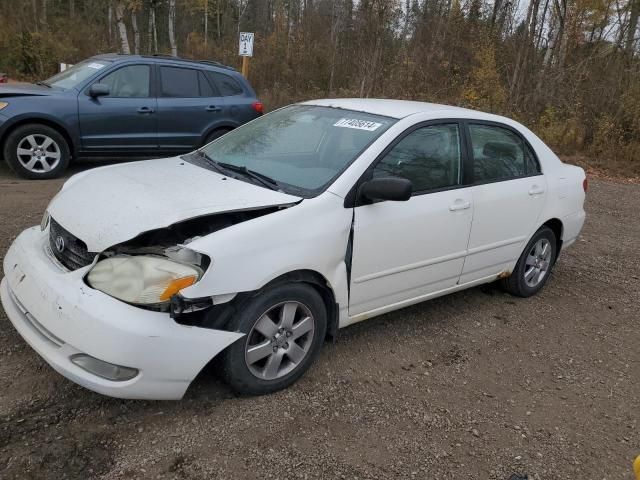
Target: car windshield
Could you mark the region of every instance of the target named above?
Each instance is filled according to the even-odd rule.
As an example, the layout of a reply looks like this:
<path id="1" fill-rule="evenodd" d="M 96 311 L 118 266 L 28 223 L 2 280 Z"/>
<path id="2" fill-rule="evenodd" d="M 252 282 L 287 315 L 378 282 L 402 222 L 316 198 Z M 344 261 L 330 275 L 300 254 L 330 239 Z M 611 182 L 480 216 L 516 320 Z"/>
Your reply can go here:
<path id="1" fill-rule="evenodd" d="M 344 109 L 306 105 L 293 105 L 273 112 L 234 130 L 202 148 L 202 152 L 211 160 L 223 165 L 246 168 L 254 173 L 271 178 L 284 191 L 304 196 L 313 196 L 319 193 L 352 163 L 357 156 L 397 120 L 392 118 Z"/>
<path id="2" fill-rule="evenodd" d="M 65 89 L 69 89 L 74 88 L 96 73 L 98 71 L 109 65 L 109 61 L 90 59 L 85 61 L 78 63 L 46 80 L 42 83 L 53 87 L 57 87 Z"/>

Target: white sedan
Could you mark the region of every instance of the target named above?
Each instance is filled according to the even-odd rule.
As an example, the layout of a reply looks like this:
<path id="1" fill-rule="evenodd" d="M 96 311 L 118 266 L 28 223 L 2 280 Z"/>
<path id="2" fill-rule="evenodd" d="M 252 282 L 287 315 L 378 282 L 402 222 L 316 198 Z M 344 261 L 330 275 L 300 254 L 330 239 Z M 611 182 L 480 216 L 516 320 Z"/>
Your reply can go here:
<path id="1" fill-rule="evenodd" d="M 561 250 L 574 243 L 583 225 L 586 181 L 583 169 L 565 164 L 530 130 L 507 118 L 449 106 L 393 100 L 342 99 L 313 101 L 289 106 L 257 119 L 186 156 L 102 167 L 72 176 L 51 202 L 40 225 L 22 232 L 6 253 L 0 299 L 9 318 L 23 338 L 59 373 L 92 390 L 119 398 L 180 399 L 193 379 L 215 356 L 230 387 L 241 393 L 263 394 L 290 386 L 311 366 L 327 336 L 335 337 L 339 328 L 448 293 L 499 280 L 510 293 L 527 298 L 545 285 Z"/>

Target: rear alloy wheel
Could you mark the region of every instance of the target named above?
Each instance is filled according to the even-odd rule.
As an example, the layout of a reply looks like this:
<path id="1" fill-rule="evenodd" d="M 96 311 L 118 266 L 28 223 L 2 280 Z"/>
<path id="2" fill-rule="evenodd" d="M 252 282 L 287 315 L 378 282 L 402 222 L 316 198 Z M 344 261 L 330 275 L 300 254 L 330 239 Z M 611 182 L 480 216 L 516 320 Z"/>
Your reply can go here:
<path id="1" fill-rule="evenodd" d="M 318 354 L 324 340 L 326 329 L 326 309 L 321 296 L 312 286 L 301 282 L 277 285 L 261 292 L 249 300 L 240 310 L 230 322 L 229 330 L 247 333 L 244 337 L 226 350 L 223 355 L 223 366 L 226 379 L 230 386 L 239 393 L 259 395 L 276 391 L 288 387 L 304 374 Z"/>
<path id="2" fill-rule="evenodd" d="M 48 179 L 57 177 L 67 168 L 70 157 L 70 152 L 66 141 L 59 132 L 45 125 L 30 124 L 19 127 L 10 133 L 5 144 L 4 155 L 9 165 L 18 175 L 28 179 Z"/>
<path id="3" fill-rule="evenodd" d="M 503 287 L 509 292 L 517 296 L 526 297 L 532 296 L 540 290 L 545 284 L 549 277 L 557 255 L 556 250 L 556 238 L 554 233 L 550 228 L 543 226 L 536 232 L 527 245 L 518 261 L 514 270 L 511 275 L 502 282 Z"/>

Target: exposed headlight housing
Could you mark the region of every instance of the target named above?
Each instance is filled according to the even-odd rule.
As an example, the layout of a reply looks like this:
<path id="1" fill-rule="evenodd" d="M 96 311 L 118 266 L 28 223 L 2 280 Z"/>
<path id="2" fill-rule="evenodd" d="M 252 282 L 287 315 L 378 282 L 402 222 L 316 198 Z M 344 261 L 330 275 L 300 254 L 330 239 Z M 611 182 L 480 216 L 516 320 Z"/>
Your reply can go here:
<path id="1" fill-rule="evenodd" d="M 176 294 L 181 290 L 196 283 L 202 276 L 202 270 L 194 265 L 189 265 L 158 256 L 138 255 L 117 255 L 100 261 L 92 268 L 87 277 L 87 281 L 90 286 L 120 300 L 133 304 L 146 305 L 168 304 L 172 296 Z"/>

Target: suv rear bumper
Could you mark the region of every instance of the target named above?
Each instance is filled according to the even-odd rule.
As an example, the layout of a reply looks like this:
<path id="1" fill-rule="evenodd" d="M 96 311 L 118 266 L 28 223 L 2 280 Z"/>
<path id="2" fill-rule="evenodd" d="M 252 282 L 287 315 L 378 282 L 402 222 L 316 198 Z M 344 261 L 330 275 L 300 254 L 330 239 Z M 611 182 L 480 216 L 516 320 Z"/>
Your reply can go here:
<path id="1" fill-rule="evenodd" d="M 57 371 L 69 379 L 91 390 L 114 397 L 145 399 L 178 399 L 182 397 L 192 380 L 212 358 L 244 334 L 185 326 L 176 323 L 166 313 L 154 312 L 138 308 L 117 300 L 87 286 L 83 279 L 90 266 L 71 272 L 65 271 L 54 262 L 47 251 L 47 234 L 34 227 L 21 233 L 9 249 L 4 261 L 5 276 L 0 285 L 0 296 L 7 315 L 20 335 Z M 93 374 L 71 362 L 70 357 L 80 353 L 84 353 L 103 361 L 140 370 L 134 378 L 124 381 L 112 381 Z"/>

